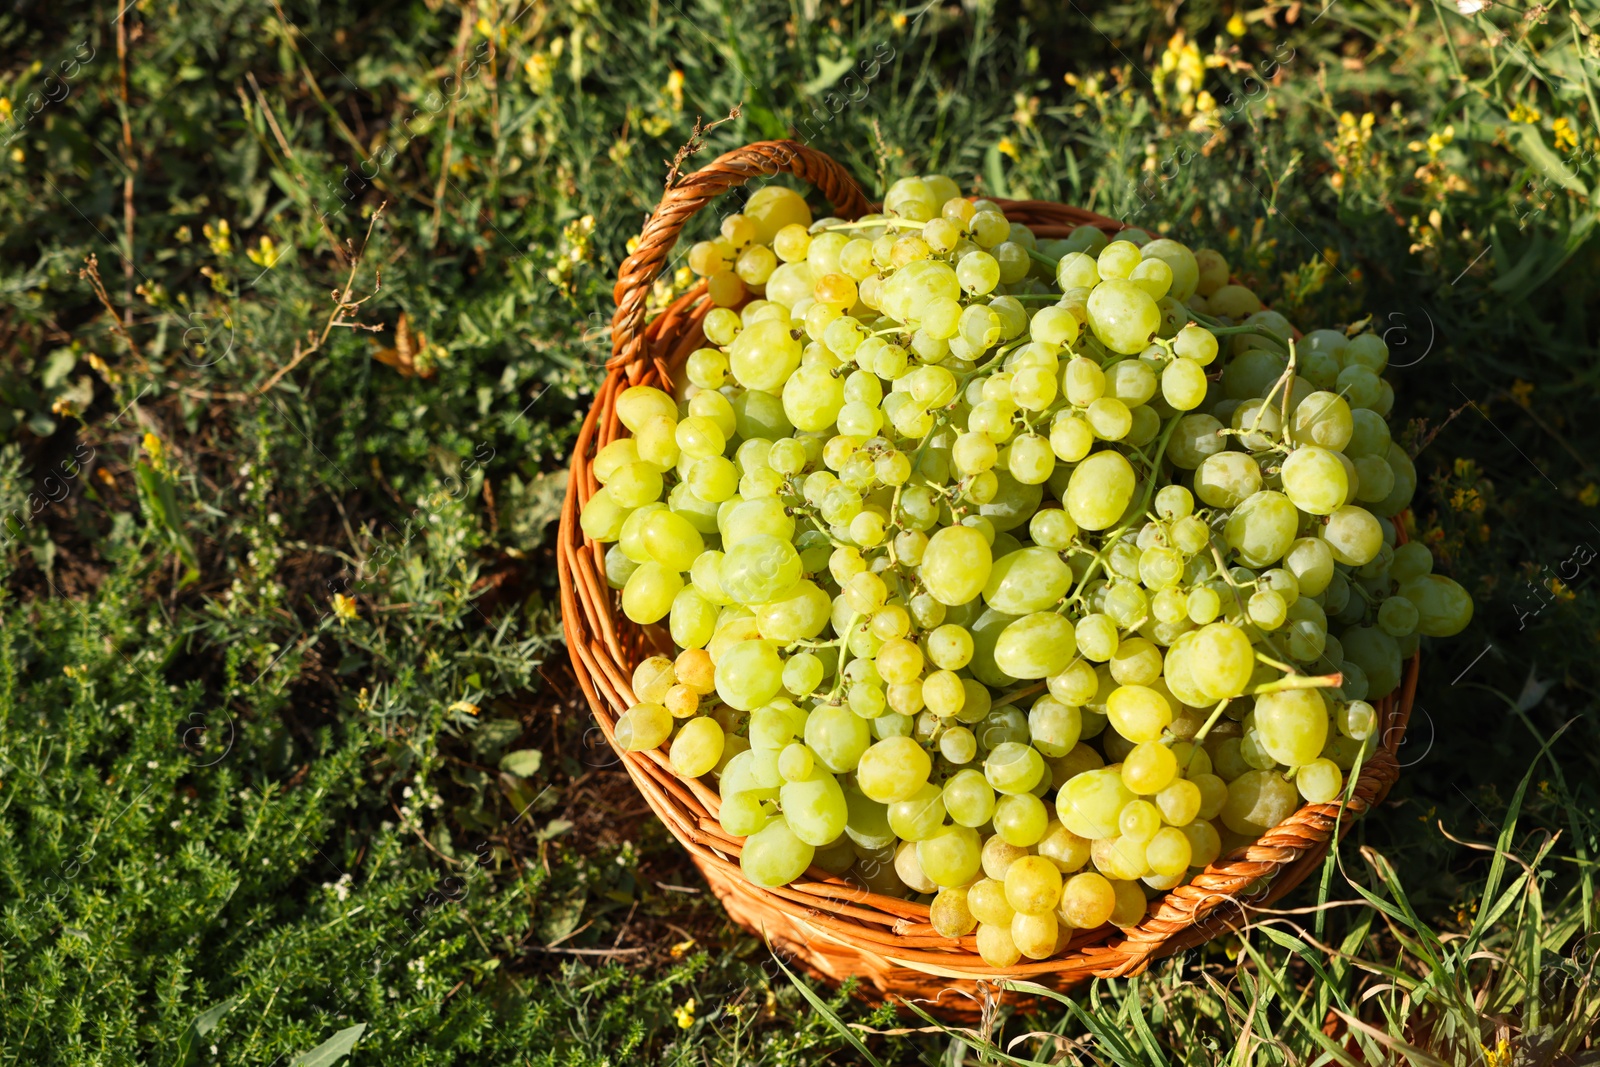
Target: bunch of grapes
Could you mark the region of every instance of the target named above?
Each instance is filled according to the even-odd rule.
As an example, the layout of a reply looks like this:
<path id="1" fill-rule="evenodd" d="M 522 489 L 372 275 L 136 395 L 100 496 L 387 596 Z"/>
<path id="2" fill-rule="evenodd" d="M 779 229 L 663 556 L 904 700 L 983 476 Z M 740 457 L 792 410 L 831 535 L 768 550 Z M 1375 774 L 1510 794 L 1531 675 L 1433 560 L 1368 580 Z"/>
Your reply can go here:
<path id="1" fill-rule="evenodd" d="M 1336 801 L 1379 739 L 1374 701 L 1394 691 L 1421 636 L 1451 636 L 1470 621 L 1472 601 L 1417 542 L 1397 546 L 1394 522 L 1415 491 L 1416 471 L 1384 420 L 1394 401 L 1381 337 L 1323 329 L 1303 335 L 1237 283 L 1220 254 L 1128 229 L 1111 239 L 1091 226 L 1046 242 L 942 175 L 897 181 L 878 216 L 815 221 L 799 194 L 766 187 L 688 255 L 712 303 L 677 397 L 647 386 L 621 392 L 615 412 L 631 435 L 606 444 L 592 462 L 600 487 L 580 514 L 629 620 L 667 625 L 679 654 L 641 662 L 614 736 L 626 750 L 667 749 L 677 774 L 715 777 L 723 830 L 744 839 L 741 868 L 754 884 L 781 887 L 815 867 L 882 893 L 931 900 L 931 924 L 949 938 L 976 932 L 981 957 L 997 968 L 1058 953 L 1074 930 L 1140 923 L 1149 897 L 1182 883 L 1225 850 L 1252 841 L 1305 803 Z"/>

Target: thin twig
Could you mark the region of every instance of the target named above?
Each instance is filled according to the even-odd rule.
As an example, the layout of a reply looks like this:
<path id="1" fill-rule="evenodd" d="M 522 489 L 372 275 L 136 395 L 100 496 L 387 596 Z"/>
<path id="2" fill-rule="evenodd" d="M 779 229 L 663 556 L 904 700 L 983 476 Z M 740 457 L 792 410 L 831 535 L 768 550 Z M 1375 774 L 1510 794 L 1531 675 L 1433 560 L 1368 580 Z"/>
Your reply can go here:
<path id="1" fill-rule="evenodd" d="M 127 54 L 126 11 L 133 5 L 116 0 L 118 8 L 116 19 L 117 50 L 119 70 L 119 109 L 122 133 L 122 156 L 125 169 L 123 185 L 123 210 L 127 250 L 124 260 L 125 291 L 124 326 L 131 324 L 134 293 L 134 237 L 136 213 L 134 202 L 134 177 L 137 167 L 137 161 L 134 156 L 129 109 Z"/>
<path id="2" fill-rule="evenodd" d="M 383 326 L 371 326 L 355 322 L 344 317 L 346 313 L 357 309 L 381 290 L 381 271 L 377 276 L 373 292 L 358 300 L 352 300 L 354 281 L 377 222 L 387 204 L 386 200 L 373 213 L 361 250 L 352 252 L 350 259 L 350 271 L 342 291 L 336 290 L 332 293 L 335 305 L 320 335 L 304 348 L 297 342 L 292 360 L 277 371 L 255 392 L 256 396 L 264 395 L 305 359 L 321 348 L 336 326 L 379 333 Z"/>
<path id="3" fill-rule="evenodd" d="M 442 219 L 442 210 L 452 153 L 458 101 L 462 92 L 462 77 L 465 67 L 465 50 L 474 19 L 475 4 L 470 3 L 463 7 L 458 32 L 455 53 L 454 89 L 450 98 L 438 180 L 434 198 L 433 213 L 429 249 L 436 247 Z"/>
<path id="4" fill-rule="evenodd" d="M 97 256 L 92 253 L 85 258 L 85 267 L 79 271 L 80 277 L 89 281 L 98 298 L 110 316 L 113 332 L 122 339 L 135 359 L 144 362 L 142 354 L 111 301 L 98 269 Z"/>
<path id="5" fill-rule="evenodd" d="M 704 136 L 716 127 L 740 117 L 742 113 L 742 105 L 735 105 L 726 117 L 718 120 L 707 125 L 703 125 L 702 117 L 697 116 L 690 139 L 678 149 L 668 171 L 665 182 L 665 188 L 670 190 L 677 184 L 682 166 L 689 158 L 704 148 Z"/>

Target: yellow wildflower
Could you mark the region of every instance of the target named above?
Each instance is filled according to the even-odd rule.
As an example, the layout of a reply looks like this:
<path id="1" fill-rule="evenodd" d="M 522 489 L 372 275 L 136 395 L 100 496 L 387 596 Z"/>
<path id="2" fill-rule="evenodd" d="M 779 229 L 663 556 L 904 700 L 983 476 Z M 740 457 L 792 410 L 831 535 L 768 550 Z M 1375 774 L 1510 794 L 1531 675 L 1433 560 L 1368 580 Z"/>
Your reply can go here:
<path id="1" fill-rule="evenodd" d="M 282 254 L 281 248 L 274 242 L 270 236 L 262 235 L 259 239 L 257 246 L 253 248 L 247 247 L 246 252 L 248 258 L 259 266 L 270 269 Z"/>
<path id="2" fill-rule="evenodd" d="M 683 71 L 679 69 L 675 69 L 670 72 L 667 83 L 666 90 L 673 101 L 674 108 L 681 111 L 683 107 L 683 90 L 685 79 Z"/>
<path id="3" fill-rule="evenodd" d="M 1593 507 L 1600 503 L 1600 488 L 1595 483 L 1590 482 L 1582 489 L 1578 495 L 1579 502 L 1589 507 Z"/>
<path id="4" fill-rule="evenodd" d="M 220 256 L 228 255 L 232 251 L 231 236 L 231 229 L 227 221 L 223 219 L 213 223 L 208 223 L 203 226 L 203 234 L 207 239 L 214 254 Z"/>
<path id="5" fill-rule="evenodd" d="M 1010 157 L 1015 160 L 1019 158 L 1019 152 L 1015 144 L 1009 136 L 1005 136 L 1000 139 L 996 146 L 997 150 L 1001 153 Z"/>
<path id="6" fill-rule="evenodd" d="M 1513 1053 L 1508 1042 L 1505 1038 L 1501 1038 L 1494 1049 L 1490 1049 L 1486 1046 L 1480 1046 L 1484 1054 L 1485 1067 L 1510 1067 L 1513 1060 Z"/>
<path id="7" fill-rule="evenodd" d="M 154 466 L 159 469 L 165 464 L 165 446 L 159 437 L 153 433 L 148 432 L 143 435 L 142 442 L 142 447 Z"/>
<path id="8" fill-rule="evenodd" d="M 336 592 L 333 596 L 333 610 L 341 625 L 359 618 L 359 612 L 355 599 Z"/>
<path id="9" fill-rule="evenodd" d="M 13 107 L 8 98 L 0 95 L 0 118 L 8 120 L 13 116 Z"/>
<path id="10" fill-rule="evenodd" d="M 1542 116 L 1538 110 L 1528 105 L 1519 103 L 1511 111 L 1508 115 L 1508 119 L 1512 122 L 1517 123 L 1535 124 L 1539 122 Z"/>
<path id="11" fill-rule="evenodd" d="M 1558 117 L 1553 124 L 1553 130 L 1555 145 L 1558 151 L 1569 152 L 1577 148 L 1578 144 L 1578 139 L 1569 120 L 1565 117 Z"/>
<path id="12" fill-rule="evenodd" d="M 523 65 L 524 72 L 535 94 L 542 94 L 551 88 L 553 77 L 553 65 L 551 57 L 542 51 L 529 56 Z"/>
<path id="13" fill-rule="evenodd" d="M 451 712 L 463 712 L 467 714 L 476 716 L 480 713 L 480 709 L 479 705 L 463 700 L 458 700 L 450 705 L 447 710 Z"/>
<path id="14" fill-rule="evenodd" d="M 1226 24 L 1226 30 L 1231 36 L 1238 37 L 1242 37 L 1246 32 L 1246 24 L 1239 14 L 1235 13 L 1229 19 Z"/>
<path id="15" fill-rule="evenodd" d="M 899 30 L 903 30 L 906 26 L 908 22 L 908 18 L 906 14 L 897 12 L 891 16 L 891 23 L 894 29 Z"/>
<path id="16" fill-rule="evenodd" d="M 1528 408 L 1530 401 L 1530 397 L 1535 388 L 1532 383 L 1517 378 L 1511 387 L 1510 392 L 1517 403 Z"/>
<path id="17" fill-rule="evenodd" d="M 691 999 L 682 1006 L 676 1009 L 674 1013 L 678 1026 L 683 1029 L 687 1029 L 694 1023 L 696 1003 Z"/>
<path id="18" fill-rule="evenodd" d="M 687 953 L 695 946 L 696 941 L 693 937 L 670 946 L 669 955 L 673 958 L 680 958 Z"/>

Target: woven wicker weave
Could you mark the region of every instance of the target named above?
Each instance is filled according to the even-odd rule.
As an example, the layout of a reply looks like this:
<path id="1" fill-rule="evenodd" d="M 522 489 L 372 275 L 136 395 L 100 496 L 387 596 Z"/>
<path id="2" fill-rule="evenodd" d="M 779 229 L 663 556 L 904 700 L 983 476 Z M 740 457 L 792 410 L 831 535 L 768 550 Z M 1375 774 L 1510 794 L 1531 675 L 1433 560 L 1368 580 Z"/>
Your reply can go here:
<path id="1" fill-rule="evenodd" d="M 631 669 L 645 655 L 672 650 L 660 627 L 638 627 L 625 619 L 603 573 L 604 546 L 586 541 L 576 520 L 583 505 L 599 487 L 590 469 L 594 453 L 623 432 L 613 406 L 619 391 L 638 383 L 672 389 L 672 374 L 704 339 L 699 325 L 709 308 L 702 283 L 647 322 L 646 300 L 688 217 L 719 194 L 754 177 L 787 172 L 817 188 L 841 217 L 856 218 L 872 208 L 859 186 L 833 159 L 798 143 L 762 142 L 725 154 L 671 188 L 642 231 L 639 247 L 620 268 L 609 370 L 577 439 L 559 533 L 558 554 L 564 628 L 575 672 L 605 735 L 650 806 L 691 855 L 730 916 L 817 975 L 836 982 L 855 975 L 868 997 L 915 999 L 937 1004 L 938 1015 L 970 1018 L 981 986 L 991 993 L 1001 979 L 1026 980 L 1060 988 L 1091 978 L 1139 974 L 1154 959 L 1200 944 L 1292 889 L 1321 863 L 1333 834 L 1383 798 L 1399 774 L 1396 751 L 1404 736 L 1417 680 L 1417 657 L 1407 662 L 1401 690 L 1378 704 L 1382 746 L 1364 763 L 1351 803 L 1307 805 L 1251 845 L 1222 856 L 1202 873 L 1154 902 L 1138 928 L 1079 931 L 1061 956 L 997 971 L 980 961 L 973 936 L 947 939 L 931 929 L 927 905 L 871 893 L 813 868 L 806 879 L 776 890 L 753 886 L 743 878 L 738 861 L 743 841 L 720 830 L 718 793 L 699 780 L 681 781 L 661 750 L 639 753 L 618 750 L 612 732 L 617 716 L 633 703 Z M 1039 237 L 1063 237 L 1085 222 L 1114 233 L 1121 224 L 1076 208 L 1042 201 L 1000 201 L 1010 219 L 1027 224 Z"/>

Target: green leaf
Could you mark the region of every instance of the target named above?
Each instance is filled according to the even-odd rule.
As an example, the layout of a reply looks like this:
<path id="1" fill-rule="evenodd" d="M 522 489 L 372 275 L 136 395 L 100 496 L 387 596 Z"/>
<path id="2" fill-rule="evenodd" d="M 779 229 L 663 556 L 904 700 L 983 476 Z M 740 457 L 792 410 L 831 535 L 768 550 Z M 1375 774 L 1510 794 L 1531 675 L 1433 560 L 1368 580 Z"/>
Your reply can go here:
<path id="1" fill-rule="evenodd" d="M 332 1038 L 313 1049 L 298 1056 L 291 1062 L 290 1067 L 331 1067 L 351 1052 L 367 1028 L 367 1024 L 363 1023 L 336 1033 Z"/>
<path id="2" fill-rule="evenodd" d="M 1504 127 L 1514 148 L 1521 157 L 1548 179 L 1581 196 L 1588 196 L 1587 188 L 1546 143 L 1535 126 L 1524 123 L 1512 123 Z"/>
<path id="3" fill-rule="evenodd" d="M 224 1015 L 238 1005 L 242 997 L 234 997 L 223 1001 L 203 1012 L 185 1029 L 178 1042 L 178 1063 L 186 1065 L 198 1062 L 199 1039 L 209 1035 L 216 1027 Z"/>
<path id="4" fill-rule="evenodd" d="M 806 94 L 817 95 L 826 91 L 854 66 L 855 61 L 853 57 L 847 56 L 834 60 L 818 56 L 819 75 L 802 85 L 802 89 Z"/>
<path id="5" fill-rule="evenodd" d="M 876 1058 L 859 1038 L 826 1003 L 787 967 L 775 952 L 771 954 L 773 959 L 795 987 L 809 1003 L 840 1036 L 844 1038 L 871 1067 L 883 1067 L 882 1063 Z"/>
<path id="6" fill-rule="evenodd" d="M 474 749 L 481 755 L 488 755 L 508 745 L 522 734 L 524 728 L 520 721 L 513 719 L 491 719 L 482 722 L 471 734 L 471 742 Z"/>
<path id="7" fill-rule="evenodd" d="M 526 778 L 536 774 L 542 765 L 542 752 L 534 749 L 523 749 L 507 753 L 499 762 L 500 770 Z"/>
<path id="8" fill-rule="evenodd" d="M 1009 186 L 1004 173 L 1002 161 L 1002 155 L 996 145 L 992 145 L 986 150 L 985 161 L 985 176 L 988 186 L 988 194 L 1005 198 L 1010 196 Z"/>

